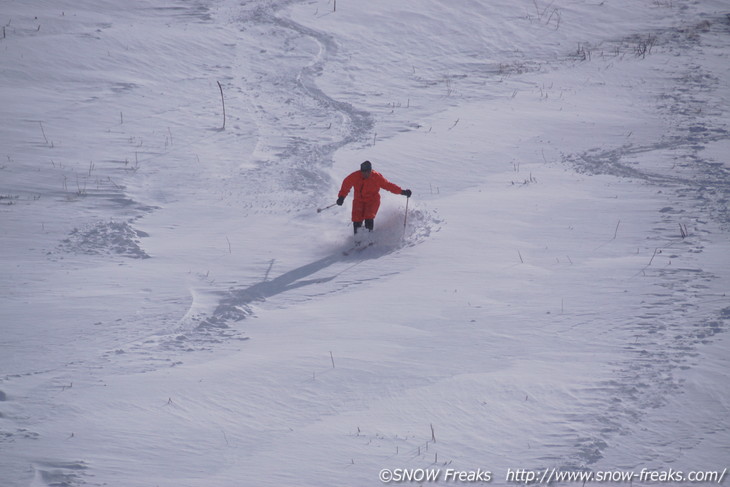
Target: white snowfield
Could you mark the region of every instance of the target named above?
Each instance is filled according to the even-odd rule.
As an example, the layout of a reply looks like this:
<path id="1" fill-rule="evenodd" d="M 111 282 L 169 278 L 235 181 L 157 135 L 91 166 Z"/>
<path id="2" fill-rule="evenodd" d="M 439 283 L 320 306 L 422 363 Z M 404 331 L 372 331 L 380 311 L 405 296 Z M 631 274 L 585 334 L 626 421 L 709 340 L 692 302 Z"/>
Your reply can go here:
<path id="1" fill-rule="evenodd" d="M 659 485 L 719 485 L 730 467 L 730 194 L 730 6 L 726 0 L 338 0 L 5 0 L 0 9 L 0 486 L 76 486 L 169 487 L 448 485 Z M 385 192 L 369 248 L 343 255 L 352 244 L 351 194 L 344 206 L 317 211 L 335 202 L 342 179 L 366 160 L 393 182 L 414 192 L 411 199 Z"/>

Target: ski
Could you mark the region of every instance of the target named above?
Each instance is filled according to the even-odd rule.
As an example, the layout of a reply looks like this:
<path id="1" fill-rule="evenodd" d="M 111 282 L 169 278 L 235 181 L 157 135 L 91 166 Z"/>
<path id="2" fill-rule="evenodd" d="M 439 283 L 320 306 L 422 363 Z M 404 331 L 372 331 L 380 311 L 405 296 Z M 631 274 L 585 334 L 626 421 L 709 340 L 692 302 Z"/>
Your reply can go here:
<path id="1" fill-rule="evenodd" d="M 355 252 L 360 252 L 371 246 L 375 244 L 375 242 L 371 241 L 372 242 L 364 243 L 358 243 L 343 252 L 343 255 L 348 256 Z"/>

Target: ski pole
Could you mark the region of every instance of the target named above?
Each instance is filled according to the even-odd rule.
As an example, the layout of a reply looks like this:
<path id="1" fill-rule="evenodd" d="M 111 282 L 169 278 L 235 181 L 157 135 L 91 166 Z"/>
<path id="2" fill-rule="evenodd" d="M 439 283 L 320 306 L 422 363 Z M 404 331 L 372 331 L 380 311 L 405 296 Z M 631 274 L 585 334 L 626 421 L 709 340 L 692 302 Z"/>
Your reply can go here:
<path id="1" fill-rule="evenodd" d="M 411 197 L 407 197 L 406 207 L 405 211 L 404 220 L 404 236 L 405 236 L 407 221 L 408 209 L 408 205 L 410 198 Z"/>
<path id="2" fill-rule="evenodd" d="M 323 208 L 319 208 L 317 209 L 317 213 L 319 213 L 325 210 L 333 207 L 336 206 L 336 203 L 334 203 L 330 205 Z"/>

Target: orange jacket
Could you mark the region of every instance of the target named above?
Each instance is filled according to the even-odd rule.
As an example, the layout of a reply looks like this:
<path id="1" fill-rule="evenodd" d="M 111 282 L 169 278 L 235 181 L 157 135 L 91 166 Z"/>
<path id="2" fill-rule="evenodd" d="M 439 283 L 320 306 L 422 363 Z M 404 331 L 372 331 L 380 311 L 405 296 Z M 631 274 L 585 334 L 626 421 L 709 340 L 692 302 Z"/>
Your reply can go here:
<path id="1" fill-rule="evenodd" d="M 381 188 L 389 191 L 395 194 L 401 194 L 402 188 L 386 179 L 383 175 L 373 170 L 367 180 L 363 177 L 362 172 L 358 170 L 347 176 L 343 181 L 338 197 L 345 197 L 349 193 L 350 189 L 354 188 L 354 193 L 353 197 L 355 201 L 367 201 L 379 199 L 379 192 Z"/>

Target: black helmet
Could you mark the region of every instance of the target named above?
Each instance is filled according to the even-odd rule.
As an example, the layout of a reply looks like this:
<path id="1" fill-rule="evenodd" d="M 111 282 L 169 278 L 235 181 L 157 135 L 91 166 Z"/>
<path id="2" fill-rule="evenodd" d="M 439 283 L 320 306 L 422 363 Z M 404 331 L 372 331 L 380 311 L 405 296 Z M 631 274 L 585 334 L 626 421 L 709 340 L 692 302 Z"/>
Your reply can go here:
<path id="1" fill-rule="evenodd" d="M 370 161 L 366 160 L 360 166 L 360 170 L 363 172 L 368 172 L 372 170 L 372 165 Z"/>

